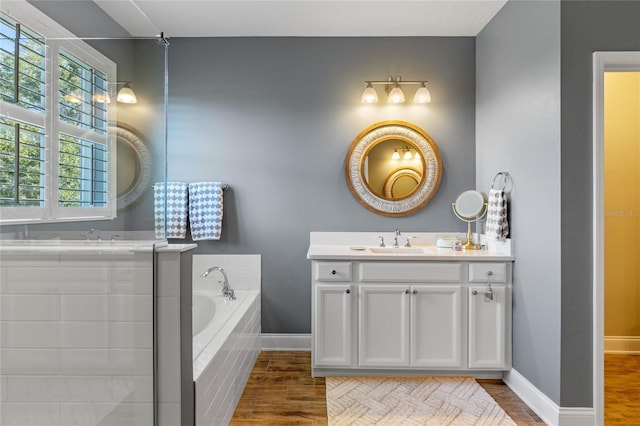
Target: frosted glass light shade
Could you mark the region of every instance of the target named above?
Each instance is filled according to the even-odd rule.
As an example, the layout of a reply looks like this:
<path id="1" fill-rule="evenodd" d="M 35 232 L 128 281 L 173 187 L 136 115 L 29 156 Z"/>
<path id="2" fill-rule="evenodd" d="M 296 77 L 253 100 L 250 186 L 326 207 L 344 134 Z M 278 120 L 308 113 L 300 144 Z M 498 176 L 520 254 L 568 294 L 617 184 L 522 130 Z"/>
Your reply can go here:
<path id="1" fill-rule="evenodd" d="M 388 101 L 390 103 L 404 103 L 405 101 L 404 92 L 397 86 L 393 88 L 389 94 Z"/>
<path id="2" fill-rule="evenodd" d="M 413 158 L 413 156 L 411 152 L 409 151 L 411 150 L 406 150 L 404 154 L 404 158 L 405 160 L 409 160 Z"/>
<path id="3" fill-rule="evenodd" d="M 378 96 L 374 88 L 369 84 L 362 94 L 362 100 L 361 98 L 362 103 L 367 103 L 369 104 L 378 102 Z"/>
<path id="4" fill-rule="evenodd" d="M 394 151 L 391 158 L 393 159 L 391 160 L 398 160 L 400 159 L 400 155 L 397 150 L 398 149 L 394 149 Z"/>
<path id="5" fill-rule="evenodd" d="M 416 92 L 414 96 L 414 103 L 429 103 L 431 100 L 431 95 L 428 89 L 423 85 L 416 91 Z"/>
<path id="6" fill-rule="evenodd" d="M 117 95 L 117 101 L 122 103 L 133 104 L 137 103 L 137 99 L 135 94 L 128 84 L 125 84 L 119 91 Z"/>

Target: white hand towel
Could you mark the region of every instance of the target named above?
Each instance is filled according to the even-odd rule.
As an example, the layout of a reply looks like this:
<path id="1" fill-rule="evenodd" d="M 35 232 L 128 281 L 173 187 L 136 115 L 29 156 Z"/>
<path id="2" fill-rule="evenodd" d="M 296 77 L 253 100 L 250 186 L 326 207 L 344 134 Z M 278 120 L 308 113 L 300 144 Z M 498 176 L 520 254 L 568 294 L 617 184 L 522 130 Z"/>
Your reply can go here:
<path id="1" fill-rule="evenodd" d="M 154 206 L 155 238 L 171 238 L 184 239 L 186 236 L 188 208 L 188 183 L 180 182 L 167 182 L 165 191 L 165 183 L 161 182 L 154 185 Z M 166 235 L 165 232 L 165 194 L 166 192 Z"/>
<path id="2" fill-rule="evenodd" d="M 218 240 L 221 238 L 223 211 L 223 184 L 219 182 L 198 182 L 189 184 L 189 211 L 191 231 L 191 236 L 194 241 L 203 240 Z"/>
<path id="3" fill-rule="evenodd" d="M 487 211 L 487 218 L 485 228 L 485 233 L 488 238 L 496 239 L 503 242 L 509 234 L 509 227 L 507 219 L 507 199 L 504 191 L 492 188 L 489 193 Z"/>

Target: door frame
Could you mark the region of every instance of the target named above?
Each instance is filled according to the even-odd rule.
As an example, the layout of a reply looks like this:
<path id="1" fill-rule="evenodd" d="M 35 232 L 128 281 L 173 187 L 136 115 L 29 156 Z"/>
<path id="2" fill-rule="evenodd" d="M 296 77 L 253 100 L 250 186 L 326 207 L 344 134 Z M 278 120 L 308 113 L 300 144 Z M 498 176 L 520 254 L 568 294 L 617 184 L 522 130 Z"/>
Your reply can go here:
<path id="1" fill-rule="evenodd" d="M 593 322 L 593 403 L 595 411 L 595 425 L 604 424 L 604 284 L 604 161 L 604 73 L 612 71 L 640 71 L 640 52 L 593 52 L 593 209 L 592 213 L 593 217 Z"/>

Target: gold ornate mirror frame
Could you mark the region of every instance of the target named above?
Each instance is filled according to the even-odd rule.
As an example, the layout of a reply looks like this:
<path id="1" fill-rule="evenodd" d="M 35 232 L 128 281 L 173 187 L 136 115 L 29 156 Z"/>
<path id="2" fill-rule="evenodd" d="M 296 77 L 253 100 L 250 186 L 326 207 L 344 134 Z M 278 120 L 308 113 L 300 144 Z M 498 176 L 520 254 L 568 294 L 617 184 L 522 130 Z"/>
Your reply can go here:
<path id="1" fill-rule="evenodd" d="M 418 126 L 404 121 L 391 120 L 376 123 L 363 130 L 353 141 L 346 158 L 346 180 L 352 193 L 359 203 L 371 211 L 381 215 L 390 216 L 406 216 L 414 213 L 426 205 L 435 194 L 441 181 L 443 169 L 438 147 L 430 136 Z M 377 145 L 390 140 L 396 140 L 409 143 L 420 154 L 423 165 L 423 170 L 421 178 L 416 188 L 407 196 L 400 199 L 388 197 L 383 194 L 376 194 L 368 184 L 364 174 L 365 165 L 368 153 Z"/>

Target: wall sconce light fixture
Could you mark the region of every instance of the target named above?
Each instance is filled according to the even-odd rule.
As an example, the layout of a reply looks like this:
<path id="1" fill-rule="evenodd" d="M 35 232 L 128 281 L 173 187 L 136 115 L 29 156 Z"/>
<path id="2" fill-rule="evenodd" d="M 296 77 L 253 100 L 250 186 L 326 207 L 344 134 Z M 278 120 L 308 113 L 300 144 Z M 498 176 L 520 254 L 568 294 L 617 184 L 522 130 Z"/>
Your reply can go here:
<path id="1" fill-rule="evenodd" d="M 388 95 L 388 103 L 404 103 L 406 99 L 400 85 L 420 85 L 414 96 L 413 102 L 422 104 L 431 102 L 431 95 L 425 84 L 429 82 L 425 80 L 415 81 L 402 81 L 400 76 L 394 79 L 391 75 L 388 80 L 372 81 L 364 81 L 367 85 L 362 95 L 362 103 L 378 103 L 378 96 L 373 86 L 374 85 L 385 85 L 385 91 Z"/>
<path id="2" fill-rule="evenodd" d="M 137 103 L 137 99 L 135 93 L 130 86 L 130 81 L 125 82 L 116 82 L 116 84 L 120 84 L 124 83 L 124 84 L 117 93 L 116 100 L 122 103 L 133 104 Z"/>

